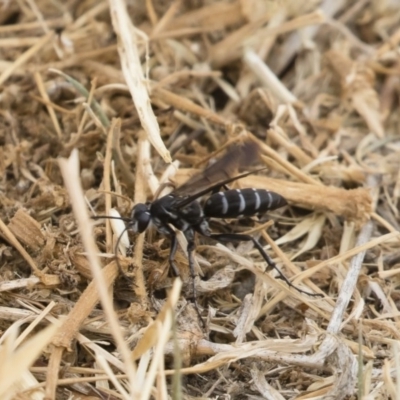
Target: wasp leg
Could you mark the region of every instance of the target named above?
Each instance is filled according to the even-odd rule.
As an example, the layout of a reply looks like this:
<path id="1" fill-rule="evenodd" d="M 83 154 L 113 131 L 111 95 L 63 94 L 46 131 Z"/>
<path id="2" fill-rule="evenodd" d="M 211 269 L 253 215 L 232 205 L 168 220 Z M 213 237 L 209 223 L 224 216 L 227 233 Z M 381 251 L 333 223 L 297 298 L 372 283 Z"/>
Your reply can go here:
<path id="1" fill-rule="evenodd" d="M 232 241 L 252 241 L 254 245 L 257 249 L 269 267 L 273 268 L 279 273 L 279 278 L 286 282 L 288 286 L 293 288 L 297 290 L 298 292 L 303 293 L 310 296 L 317 297 L 321 297 L 321 294 L 311 293 L 303 290 L 293 284 L 289 280 L 280 270 L 275 263 L 265 251 L 261 245 L 256 239 L 249 235 L 239 234 L 231 234 L 211 234 L 209 237 L 217 241 L 222 243 Z"/>
<path id="2" fill-rule="evenodd" d="M 179 277 L 180 275 L 179 271 L 175 263 L 175 257 L 177 249 L 177 239 L 175 231 L 167 224 L 163 225 L 163 227 L 168 234 L 170 238 L 170 252 L 168 260 L 169 260 L 169 264 L 172 269 L 175 276 Z"/>
<path id="3" fill-rule="evenodd" d="M 191 229 L 189 229 L 183 232 L 187 240 L 188 244 L 187 246 L 188 260 L 190 271 L 192 283 L 193 296 L 193 300 L 197 314 L 204 328 L 206 327 L 205 321 L 203 319 L 200 312 L 197 300 L 197 297 L 195 285 L 195 280 L 196 276 L 194 268 L 194 264 L 193 253 L 195 249 L 194 235 L 194 231 Z"/>

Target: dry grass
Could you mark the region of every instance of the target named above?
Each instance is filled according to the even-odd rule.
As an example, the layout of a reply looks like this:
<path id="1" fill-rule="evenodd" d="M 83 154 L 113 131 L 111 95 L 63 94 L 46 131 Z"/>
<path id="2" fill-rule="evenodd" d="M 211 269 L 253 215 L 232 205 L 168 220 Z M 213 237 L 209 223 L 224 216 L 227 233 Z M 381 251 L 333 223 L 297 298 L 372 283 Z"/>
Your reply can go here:
<path id="1" fill-rule="evenodd" d="M 297 399 L 332 398 L 400 399 L 398 280 L 399 271 L 400 117 L 399 2 L 367 0 L 308 2 L 218 0 L 75 1 L 23 0 L 0 2 L 0 399 L 102 398 L 119 399 L 216 398 L 225 394 L 235 398 Z M 124 224 L 90 220 L 90 216 L 116 213 L 128 216 L 133 204 L 152 199 L 168 181 L 178 186 L 231 144 L 245 138 L 258 142 L 262 158 L 258 166 L 269 170 L 244 178 L 234 185 L 272 189 L 285 197 L 290 205 L 260 221 L 227 221 L 212 228 L 253 233 L 292 281 L 306 290 L 325 295 L 319 299 L 292 290 L 265 268 L 256 250 L 246 243 L 233 247 L 199 239 L 195 258 L 197 298 L 208 327 L 202 328 L 192 302 L 185 239 L 181 234 L 176 262 L 183 280 L 172 278 L 168 270 L 169 239 L 154 231 L 121 239 L 119 267 L 114 258 L 115 241 Z"/>

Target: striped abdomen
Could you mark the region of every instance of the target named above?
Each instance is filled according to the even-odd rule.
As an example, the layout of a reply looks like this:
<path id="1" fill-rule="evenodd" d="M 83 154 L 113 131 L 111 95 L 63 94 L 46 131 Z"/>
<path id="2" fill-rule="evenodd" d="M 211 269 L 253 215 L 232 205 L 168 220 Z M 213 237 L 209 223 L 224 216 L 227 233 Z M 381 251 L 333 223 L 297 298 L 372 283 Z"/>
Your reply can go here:
<path id="1" fill-rule="evenodd" d="M 287 204 L 286 200 L 280 195 L 274 192 L 262 189 L 255 189 L 249 188 L 247 189 L 242 189 L 230 190 L 223 192 L 219 192 L 211 195 L 204 205 L 204 214 L 206 217 L 221 218 L 236 218 L 240 216 L 250 216 L 258 214 L 262 214 L 269 210 L 274 210 Z"/>

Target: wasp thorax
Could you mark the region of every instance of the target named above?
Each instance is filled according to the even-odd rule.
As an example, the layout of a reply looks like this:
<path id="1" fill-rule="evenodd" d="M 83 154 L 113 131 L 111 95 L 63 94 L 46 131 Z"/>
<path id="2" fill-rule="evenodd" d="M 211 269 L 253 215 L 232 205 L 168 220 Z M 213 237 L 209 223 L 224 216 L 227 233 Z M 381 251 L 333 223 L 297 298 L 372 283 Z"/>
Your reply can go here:
<path id="1" fill-rule="evenodd" d="M 134 206 L 131 213 L 131 219 L 130 228 L 135 232 L 140 233 L 144 232 L 147 228 L 151 220 L 151 214 L 150 214 L 148 205 L 141 203 L 139 203 Z"/>

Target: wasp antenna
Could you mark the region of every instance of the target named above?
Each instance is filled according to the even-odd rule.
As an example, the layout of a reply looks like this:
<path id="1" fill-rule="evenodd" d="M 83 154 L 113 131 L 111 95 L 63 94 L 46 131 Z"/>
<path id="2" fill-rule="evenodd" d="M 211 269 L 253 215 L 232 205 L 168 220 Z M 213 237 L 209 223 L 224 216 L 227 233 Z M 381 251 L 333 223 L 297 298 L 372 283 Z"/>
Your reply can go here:
<path id="1" fill-rule="evenodd" d="M 115 247 L 115 253 L 118 260 L 118 248 L 125 257 L 126 255 L 126 249 L 130 246 L 129 239 L 127 233 L 127 229 L 128 231 L 129 227 L 124 227 L 124 229 L 120 233 L 117 239 Z M 115 234 L 117 234 L 117 232 L 113 229 Z M 120 243 L 123 247 L 121 249 L 120 245 Z"/>
<path id="2" fill-rule="evenodd" d="M 130 222 L 131 220 L 132 219 L 128 217 L 124 217 L 118 216 L 120 217 L 114 216 L 103 215 L 99 215 L 97 216 L 91 216 L 91 219 L 96 220 L 105 219 L 116 220 L 120 220 L 126 222 Z"/>
<path id="3" fill-rule="evenodd" d="M 117 243 L 118 241 L 118 245 L 120 244 L 122 245 L 118 247 L 123 255 L 126 255 L 126 250 L 130 245 L 129 239 L 127 233 L 127 229 L 129 229 L 129 224 L 127 228 L 124 223 L 123 220 L 120 215 L 115 209 L 110 209 L 110 213 L 113 218 L 111 220 L 111 226 L 114 233 L 118 238 Z"/>

